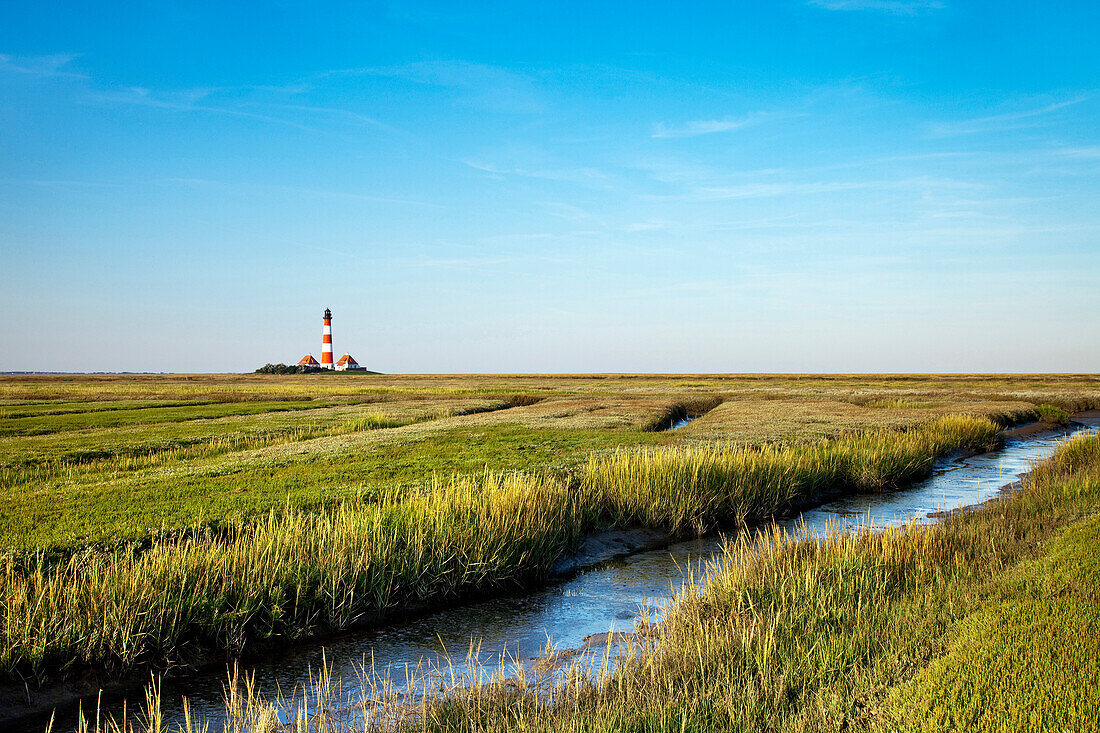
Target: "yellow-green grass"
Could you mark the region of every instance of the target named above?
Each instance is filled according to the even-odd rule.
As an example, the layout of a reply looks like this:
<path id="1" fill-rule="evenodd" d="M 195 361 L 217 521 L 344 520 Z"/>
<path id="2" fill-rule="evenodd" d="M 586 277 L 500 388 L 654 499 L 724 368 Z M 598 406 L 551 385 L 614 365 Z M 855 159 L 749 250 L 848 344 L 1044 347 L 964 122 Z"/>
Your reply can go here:
<path id="1" fill-rule="evenodd" d="M 857 431 L 910 428 L 945 414 L 968 413 L 1006 423 L 1038 417 L 1036 404 L 1049 403 L 1075 409 L 1100 404 L 1100 390 L 1094 377 L 851 376 L 747 375 L 414 376 L 390 377 L 219 375 L 138 375 L 134 376 L 0 377 L 0 395 L 6 403 L 0 425 L 28 420 L 81 419 L 100 426 L 34 436 L 0 435 L 0 547 L 32 548 L 116 540 L 144 532 L 287 506 L 310 508 L 381 490 L 424 485 L 439 471 L 521 470 L 575 473 L 590 455 L 626 445 L 731 441 L 742 445 L 807 444 Z M 172 416 L 176 422 L 104 426 L 112 412 Z M 707 414 L 671 434 L 647 433 L 677 411 Z M 249 410 L 271 408 L 257 414 L 198 419 L 194 410 Z M 357 403 L 286 412 L 282 406 L 353 402 Z M 464 413 L 490 411 L 494 405 L 521 405 L 515 409 L 463 417 Z M 89 410 L 73 414 L 74 398 L 80 397 Z M 181 405 L 188 398 L 203 405 Z M 60 414 L 46 414 L 53 403 Z"/>
<path id="2" fill-rule="evenodd" d="M 383 375 L 366 377 L 342 374 L 285 376 L 242 375 L 0 375 L 0 404 L 22 401 L 66 400 L 89 401 L 132 399 L 206 399 L 216 401 L 248 399 L 332 399 L 370 395 L 464 394 L 535 392 L 542 394 L 666 394 L 676 392 L 719 393 L 737 396 L 788 396 L 871 400 L 888 399 L 938 400 L 942 395 L 951 398 L 999 399 L 1048 402 L 1074 412 L 1083 396 L 1100 394 L 1100 378 L 1096 375 L 767 375 L 756 374 L 650 375 Z"/>
<path id="3" fill-rule="evenodd" d="M 998 440 L 999 426 L 982 418 L 952 416 L 906 432 L 879 431 L 786 450 L 680 446 L 645 452 L 620 452 L 592 460 L 576 483 L 546 475 L 486 473 L 475 479 L 457 479 L 416 492 L 384 493 L 312 513 L 289 509 L 222 528 L 167 536 L 109 551 L 81 551 L 57 559 L 41 554 L 8 556 L 0 576 L 0 675 L 37 678 L 88 666 L 119 671 L 140 665 L 173 663 L 194 647 L 238 651 L 255 639 L 294 638 L 322 629 L 341 629 L 378 613 L 415 604 L 444 602 L 472 592 L 494 591 L 542 576 L 582 533 L 607 526 L 650 526 L 680 532 L 767 514 L 810 500 L 827 487 L 872 490 L 928 473 L 935 455 L 961 448 L 983 448 Z"/>
<path id="4" fill-rule="evenodd" d="M 658 627 L 648 627 L 640 648 L 616 671 L 593 682 L 582 676 L 572 678 L 548 697 L 544 687 L 493 683 L 457 688 L 442 698 L 409 701 L 368 686 L 363 690 L 368 700 L 390 699 L 401 730 L 438 731 L 1002 731 L 1095 730 L 1100 724 L 1100 688 L 1097 684 L 1100 655 L 1100 518 L 1100 435 L 1072 440 L 1033 472 L 1020 491 L 935 525 L 859 531 L 820 539 L 770 530 L 734 542 L 705 585 L 685 587 Z M 322 673 L 306 693 L 277 699 L 236 677 L 227 689 L 228 730 L 255 733 L 273 730 L 278 719 L 290 720 L 285 733 L 376 730 L 377 710 L 347 705 L 338 685 Z M 83 728 L 104 733 L 198 732 L 204 723 L 195 719 L 170 728 L 158 727 L 159 690 L 152 686 L 142 714 Z"/>
<path id="5" fill-rule="evenodd" d="M 832 490 L 879 488 L 924 474 L 937 451 L 986 444 L 995 427 L 978 419 L 971 433 L 943 439 L 928 436 L 950 433 L 948 415 L 964 413 L 1004 424 L 1039 417 L 1039 404 L 1074 410 L 1100 405 L 1100 383 L 1095 376 L 825 376 L 779 375 L 379 376 L 143 375 L 130 376 L 0 377 L 0 547 L 12 572 L 60 573 L 73 562 L 127 562 L 125 553 L 172 552 L 197 541 L 215 558 L 228 538 L 235 542 L 274 522 L 325 522 L 350 511 L 361 522 L 411 502 L 428 501 L 439 485 L 478 486 L 513 470 L 527 475 L 510 480 L 561 484 L 578 507 L 574 523 L 552 528 L 529 565 L 501 558 L 502 572 L 452 587 L 446 577 L 424 570 L 431 604 L 539 576 L 556 556 L 546 548 L 565 546 L 579 533 L 610 525 L 645 524 L 680 534 L 765 515 Z M 28 638 L 11 647 L 10 668 L 42 675 L 83 664 L 121 669 L 186 656 L 168 613 L 150 612 L 170 633 L 136 636 L 113 652 L 93 645 L 59 652 Z M 318 608 L 310 622 L 274 603 L 268 625 L 247 625 L 246 638 L 293 637 L 346 623 L 343 610 Z M 385 591 L 351 578 L 350 586 L 362 603 L 353 613 L 367 615 L 413 602 L 399 588 Z M 188 628 L 213 649 L 228 645 L 222 600 L 215 601 L 198 627 Z M 677 410 L 703 416 L 676 432 L 652 432 Z M 46 426 L 55 433 L 16 436 Z M 239 573 L 257 558 L 243 554 Z M 486 526 L 483 532 L 512 531 L 508 527 Z M 272 577 L 273 588 L 291 581 Z"/>
<path id="6" fill-rule="evenodd" d="M 547 704 L 544 694 L 495 684 L 457 692 L 417 713 L 414 729 L 434 731 L 843 731 L 1002 731 L 1097 730 L 1100 721 L 1100 525 L 1100 435 L 1070 442 L 1028 478 L 1022 491 L 936 525 L 836 534 L 823 540 L 771 531 L 730 545 L 723 565 L 704 585 L 687 587 L 636 658 L 595 683 L 580 680 L 557 692 L 555 704 Z M 356 710 L 347 713 L 354 727 Z"/>
<path id="7" fill-rule="evenodd" d="M 678 446 L 640 451 L 621 451 L 591 459 L 585 474 L 584 487 L 599 496 L 599 505 L 615 524 L 636 523 L 679 530 L 688 525 L 702 531 L 717 521 L 737 521 L 768 516 L 830 491 L 876 491 L 910 482 L 930 474 L 935 458 L 953 450 L 993 448 L 999 440 L 1000 428 L 990 420 L 965 416 L 942 417 L 921 428 L 904 431 L 880 431 L 846 436 L 826 442 L 788 447 L 735 448 L 719 444 Z"/>
<path id="8" fill-rule="evenodd" d="M 87 544 L 111 544 L 199 524 L 220 524 L 234 518 L 264 515 L 270 508 L 291 508 L 314 511 L 348 501 L 373 502 L 377 497 L 430 488 L 437 477 L 480 476 L 488 467 L 497 472 L 535 469 L 565 476 L 592 452 L 645 441 L 660 442 L 663 435 L 585 430 L 536 430 L 513 424 L 496 426 L 452 427 L 418 441 L 377 436 L 344 435 L 339 438 L 373 438 L 363 450 L 309 450 L 308 459 L 272 453 L 264 460 L 238 461 L 233 454 L 212 453 L 199 459 L 189 450 L 187 460 L 169 461 L 162 456 L 156 466 L 111 474 L 100 472 L 80 476 L 70 483 L 27 484 L 0 497 L 0 548 L 26 553 L 38 549 L 74 549 Z"/>
<path id="9" fill-rule="evenodd" d="M 173 422 L 99 427 L 69 432 L 40 435 L 0 437 L 0 485 L 11 485 L 24 481 L 44 482 L 55 476 L 71 481 L 76 473 L 103 473 L 113 477 L 116 473 L 187 459 L 206 458 L 213 455 L 369 429 L 400 426 L 451 415 L 493 411 L 509 406 L 507 400 L 480 398 L 444 398 L 398 402 L 377 402 L 329 407 L 320 402 L 312 409 L 282 411 L 280 402 L 259 403 L 269 407 L 254 414 L 234 415 L 211 419 L 193 419 L 186 415 Z"/>
<path id="10" fill-rule="evenodd" d="M 478 480 L 456 480 L 414 497 L 381 497 L 368 506 L 347 504 L 326 513 L 272 512 L 261 519 L 141 547 L 131 545 L 112 552 L 75 554 L 63 562 L 7 562 L 0 577 L 3 619 L 0 663 L 5 675 L 88 665 L 118 670 L 146 661 L 169 661 L 192 648 L 240 650 L 250 638 L 296 637 L 316 628 L 345 628 L 376 610 L 455 596 L 459 592 L 512 584 L 561 552 L 581 528 L 577 499 L 561 481 L 516 475 L 487 475 Z"/>
<path id="11" fill-rule="evenodd" d="M 338 404 L 330 401 L 287 401 L 249 401 L 199 404 L 149 404 L 140 408 L 128 409 L 93 410 L 77 412 L 72 411 L 17 417 L 9 415 L 0 420 L 0 436 L 29 435 L 38 435 L 77 430 L 172 423 L 194 420 L 285 411 L 315 409 Z"/>

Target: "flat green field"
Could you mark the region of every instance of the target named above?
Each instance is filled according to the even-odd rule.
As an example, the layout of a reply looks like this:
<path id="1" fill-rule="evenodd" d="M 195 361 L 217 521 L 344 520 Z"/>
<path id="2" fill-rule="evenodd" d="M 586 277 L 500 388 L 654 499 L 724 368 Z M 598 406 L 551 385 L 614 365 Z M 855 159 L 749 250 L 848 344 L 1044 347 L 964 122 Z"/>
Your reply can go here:
<path id="1" fill-rule="evenodd" d="M 0 380 L 0 546 L 17 551 L 106 542 L 288 506 L 307 509 L 388 491 L 424 487 L 441 475 L 520 470 L 569 474 L 595 453 L 632 445 L 683 444 L 718 441 L 747 446 L 803 443 L 861 430 L 910 427 L 947 414 L 974 414 L 1002 422 L 1019 421 L 1044 402 L 1075 410 L 1100 401 L 1100 380 L 1090 376 L 644 376 L 379 376 L 324 374 L 320 375 L 8 376 Z M 653 431 L 674 411 L 706 413 L 676 431 Z"/>

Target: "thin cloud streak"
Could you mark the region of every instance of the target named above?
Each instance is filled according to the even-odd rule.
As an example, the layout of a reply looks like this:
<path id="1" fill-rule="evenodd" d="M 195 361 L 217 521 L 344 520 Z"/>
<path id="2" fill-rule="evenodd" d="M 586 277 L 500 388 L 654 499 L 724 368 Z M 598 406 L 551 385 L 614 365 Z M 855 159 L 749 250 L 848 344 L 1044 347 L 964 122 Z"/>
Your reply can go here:
<path id="1" fill-rule="evenodd" d="M 810 0 L 809 5 L 832 11 L 874 11 L 897 15 L 906 15 L 911 16 L 926 12 L 943 9 L 946 5 L 939 0 Z"/>
<path id="2" fill-rule="evenodd" d="M 309 92 L 310 86 L 298 82 L 282 85 L 266 85 L 204 86 L 165 91 L 158 91 L 140 85 L 120 88 L 96 88 L 90 75 L 67 71 L 63 68 L 76 58 L 77 54 L 58 54 L 30 57 L 17 57 L 0 53 L 0 71 L 43 77 L 66 77 L 84 80 L 86 99 L 96 102 L 183 112 L 199 112 L 259 120 L 314 133 L 321 132 L 316 128 L 284 117 L 241 108 L 246 107 L 277 109 L 342 117 L 392 133 L 408 133 L 371 117 L 350 110 L 312 105 L 291 104 L 253 99 L 241 99 L 230 105 L 212 103 L 215 97 L 238 96 L 254 92 L 294 96 Z"/>
<path id="3" fill-rule="evenodd" d="M 207 97 L 213 92 L 209 89 L 192 89 L 174 93 L 166 97 L 160 97 L 148 89 L 141 87 L 132 87 L 124 90 L 92 93 L 90 98 L 103 103 L 145 107 L 171 111 L 208 113 L 264 121 L 314 133 L 319 132 L 316 128 L 278 117 L 226 107 L 194 103 Z"/>
<path id="4" fill-rule="evenodd" d="M 273 184 L 241 183 L 195 178 L 164 178 L 163 183 L 234 188 L 240 188 L 282 191 L 292 193 L 326 198 L 360 200 L 375 203 L 426 207 L 438 209 L 445 209 L 450 207 L 439 204 L 429 202 L 342 191 L 333 191 Z"/>
<path id="5" fill-rule="evenodd" d="M 409 134 L 408 132 L 383 122 L 372 117 L 349 110 L 338 108 L 315 106 L 272 103 L 255 103 L 259 105 L 286 110 L 330 115 L 340 117 L 344 117 L 371 127 L 393 133 Z"/>
<path id="6" fill-rule="evenodd" d="M 0 72 L 7 72 L 33 76 L 50 77 L 89 78 L 84 74 L 65 70 L 63 67 L 67 66 L 71 61 L 78 57 L 78 54 L 70 54 L 60 53 L 40 56 L 15 56 L 7 54 L 0 54 Z"/>
<path id="7" fill-rule="evenodd" d="M 459 162 L 472 169 L 487 173 L 495 177 L 510 176 L 593 185 L 604 184 L 609 180 L 609 176 L 596 168 L 586 167 L 571 169 L 539 169 L 509 168 L 499 167 L 472 159 L 464 159 Z"/>
<path id="8" fill-rule="evenodd" d="M 1066 148 L 1055 151 L 1055 154 L 1064 157 L 1083 160 L 1100 160 L 1100 146 L 1085 146 L 1087 147 L 1070 148 Z"/>
<path id="9" fill-rule="evenodd" d="M 963 135 L 1031 127 L 1043 124 L 1039 119 L 1056 112 L 1074 106 L 1091 99 L 1091 95 L 1083 95 L 1072 99 L 1054 103 L 1038 108 L 974 118 L 958 122 L 939 123 L 932 128 L 933 134 L 939 136 Z"/>
<path id="10" fill-rule="evenodd" d="M 698 186 L 681 195 L 651 197 L 657 199 L 703 201 L 713 201 L 810 195 L 857 190 L 877 190 L 945 188 L 958 189 L 980 189 L 980 185 L 966 182 L 926 178 L 921 177 L 901 180 L 839 181 L 752 183 L 723 186 Z"/>
<path id="11" fill-rule="evenodd" d="M 507 257 L 474 257 L 460 258 L 433 258 L 425 259 L 412 263 L 419 267 L 440 268 L 454 270 L 472 270 L 476 271 L 513 262 L 513 258 Z"/>
<path id="12" fill-rule="evenodd" d="M 333 76 L 369 76 L 394 78 L 417 84 L 459 91 L 466 103 L 495 112 L 518 114 L 539 114 L 547 111 L 549 106 L 534 77 L 495 66 L 461 60 L 437 60 L 390 66 L 339 69 L 323 72 L 318 78 Z"/>
<path id="13" fill-rule="evenodd" d="M 746 118 L 742 119 L 704 120 L 691 121 L 678 126 L 660 123 L 655 126 L 651 137 L 657 139 L 670 139 L 694 137 L 738 130 L 753 124 L 759 120 L 756 118 Z"/>

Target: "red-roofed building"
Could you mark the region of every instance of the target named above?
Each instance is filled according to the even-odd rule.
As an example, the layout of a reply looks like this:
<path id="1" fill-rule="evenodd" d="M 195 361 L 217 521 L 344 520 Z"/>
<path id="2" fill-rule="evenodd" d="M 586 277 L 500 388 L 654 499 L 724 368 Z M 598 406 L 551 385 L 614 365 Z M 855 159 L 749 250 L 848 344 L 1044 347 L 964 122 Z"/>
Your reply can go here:
<path id="1" fill-rule="evenodd" d="M 346 353 L 336 362 L 335 369 L 338 371 L 363 369 L 354 359 L 351 355 Z"/>
<path id="2" fill-rule="evenodd" d="M 296 364 L 299 366 L 319 366 L 319 364 L 315 358 L 311 354 L 307 354 Z"/>

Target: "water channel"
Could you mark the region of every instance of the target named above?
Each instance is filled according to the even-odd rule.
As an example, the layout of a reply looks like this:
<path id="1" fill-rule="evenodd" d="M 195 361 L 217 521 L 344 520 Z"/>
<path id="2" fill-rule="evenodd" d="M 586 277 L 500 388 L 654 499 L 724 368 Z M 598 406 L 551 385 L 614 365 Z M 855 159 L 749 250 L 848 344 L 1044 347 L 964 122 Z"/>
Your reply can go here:
<path id="1" fill-rule="evenodd" d="M 352 706 L 362 695 L 360 676 L 364 666 L 398 681 L 431 666 L 459 678 L 472 674 L 471 661 L 480 673 L 495 671 L 503 658 L 512 670 L 516 664 L 530 665 L 543 654 L 549 641 L 558 649 L 583 647 L 587 638 L 609 631 L 632 631 L 637 620 L 658 615 L 690 573 L 698 578 L 708 562 L 721 558 L 726 535 L 714 535 L 604 563 L 564 581 L 526 593 L 480 601 L 376 629 L 289 648 L 275 657 L 250 662 L 258 688 L 268 693 L 280 688 L 285 694 L 308 681 L 309 671 L 329 665 L 334 679 L 344 680 L 343 697 Z M 1001 450 L 952 461 L 940 461 L 931 477 L 902 491 L 842 497 L 781 523 L 792 529 L 804 523 L 812 533 L 821 533 L 831 528 L 872 523 L 880 528 L 908 521 L 931 522 L 929 514 L 984 502 L 1018 479 L 1034 462 L 1050 455 L 1067 432 L 1100 428 L 1100 418 L 1088 416 L 1064 431 L 1023 439 L 1009 439 Z M 189 698 L 193 718 L 208 719 L 216 731 L 223 712 L 225 669 L 166 679 L 162 684 L 163 713 L 166 723 L 182 719 L 181 696 Z M 40 733 L 48 717 L 35 716 L 5 723 L 4 730 Z M 54 730 L 65 730 L 75 719 L 75 709 L 59 710 Z M 121 701 L 104 697 L 104 707 L 114 715 L 121 711 Z M 84 701 L 84 709 L 95 708 L 95 699 Z M 470 653 L 472 640 L 477 653 Z"/>

